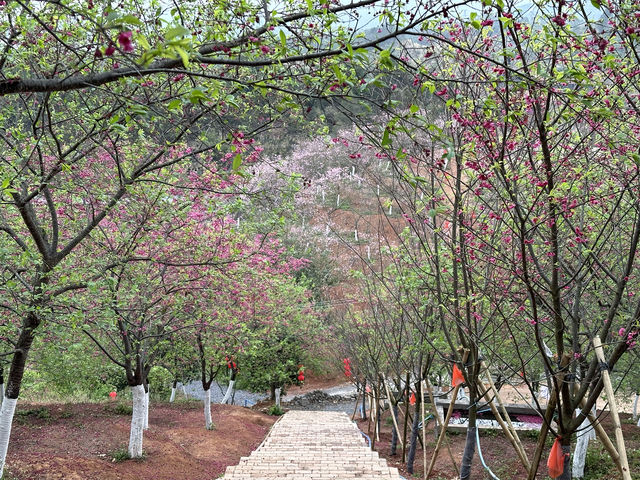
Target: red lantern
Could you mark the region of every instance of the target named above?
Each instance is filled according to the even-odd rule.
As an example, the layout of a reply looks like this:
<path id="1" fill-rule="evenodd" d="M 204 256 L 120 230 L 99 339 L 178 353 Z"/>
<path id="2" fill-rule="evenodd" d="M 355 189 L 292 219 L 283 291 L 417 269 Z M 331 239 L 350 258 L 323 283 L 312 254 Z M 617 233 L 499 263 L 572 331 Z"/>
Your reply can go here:
<path id="1" fill-rule="evenodd" d="M 415 393 L 413 392 L 412 392 L 409 399 L 409 404 L 413 406 L 414 404 L 415 406 L 416 400 Z"/>
<path id="2" fill-rule="evenodd" d="M 112 399 L 115 399 L 117 397 L 117 393 L 116 391 L 112 391 L 109 393 L 109 397 Z"/>
<path id="3" fill-rule="evenodd" d="M 297 377 L 298 381 L 303 382 L 305 378 L 303 373 L 299 373 Z"/>

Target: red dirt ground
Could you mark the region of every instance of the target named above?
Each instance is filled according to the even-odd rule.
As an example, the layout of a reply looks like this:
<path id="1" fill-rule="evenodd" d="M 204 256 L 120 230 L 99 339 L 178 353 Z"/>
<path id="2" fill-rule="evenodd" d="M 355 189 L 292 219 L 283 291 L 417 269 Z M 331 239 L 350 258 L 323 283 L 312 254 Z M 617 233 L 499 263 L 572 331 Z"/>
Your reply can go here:
<path id="1" fill-rule="evenodd" d="M 228 465 L 234 465 L 258 446 L 277 418 L 241 407 L 212 405 L 212 413 L 216 429 L 205 431 L 201 402 L 152 403 L 150 410 L 150 429 L 145 432 L 144 449 L 146 456 L 143 460 L 113 461 L 114 452 L 126 450 L 131 416 L 116 414 L 116 403 L 31 405 L 18 403 L 18 411 L 23 415 L 16 415 L 8 455 L 7 479 L 30 480 L 70 479 L 75 480 L 137 480 L 141 479 L 178 480 L 209 480 L 219 477 Z M 526 478 L 513 449 L 501 433 L 481 434 L 481 444 L 486 462 L 502 480 Z M 401 447 L 396 456 L 390 456 L 391 423 L 386 414 L 376 450 L 407 478 L 422 478 L 422 450 L 419 445 L 416 455 L 414 477 L 408 474 L 401 460 Z M 633 478 L 640 478 L 640 428 L 631 422 L 627 415 L 623 415 L 623 430 Z M 596 441 L 597 453 L 591 460 L 592 468 L 600 468 L 601 473 L 589 478 L 603 480 L 619 479 L 619 475 Z M 292 387 L 289 393 L 296 394 L 343 383 L 343 376 L 317 377 L 309 374 L 303 387 Z M 432 479 L 449 480 L 457 477 L 449 456 L 443 448 L 436 462 Z M 454 458 L 459 466 L 465 439 L 464 434 L 452 434 L 448 436 Z M 472 478 L 478 480 L 489 478 L 475 455 Z M 432 421 L 426 431 L 428 460 L 435 444 Z M 537 440 L 524 435 L 521 439 L 526 451 L 532 455 Z M 613 430 L 610 416 L 606 413 L 600 417 L 613 440 Z M 538 479 L 546 478 L 546 461 L 547 449 L 540 465 Z M 359 421 L 360 428 L 367 434 L 368 421 Z"/>
<path id="2" fill-rule="evenodd" d="M 18 411 L 46 408 L 51 418 L 38 418 L 38 414 L 16 415 L 9 449 L 7 467 L 10 479 L 132 480 L 144 479 L 175 480 L 208 480 L 219 477 L 228 465 L 236 465 L 241 457 L 247 455 L 259 445 L 276 418 L 236 406 L 211 405 L 215 430 L 205 431 L 201 402 L 181 402 L 172 404 L 151 404 L 149 417 L 150 429 L 144 433 L 144 451 L 147 457 L 141 460 L 112 461 L 115 451 L 126 449 L 129 434 L 130 416 L 116 414 L 114 404 L 18 405 Z"/>
<path id="3" fill-rule="evenodd" d="M 485 462 L 501 480 L 515 480 L 526 479 L 527 475 L 513 447 L 500 431 L 480 432 L 480 442 Z M 408 473 L 402 461 L 402 449 L 399 444 L 396 456 L 390 456 L 391 422 L 388 412 L 383 417 L 380 441 L 375 443 L 375 450 L 388 461 L 389 465 L 397 467 L 405 478 L 423 478 L 423 451 L 419 443 L 416 451 L 414 477 Z M 627 454 L 633 479 L 640 479 L 640 429 L 631 420 L 629 415 L 623 414 L 621 418 Z M 599 471 L 587 478 L 602 480 L 619 480 L 621 477 L 601 445 L 599 441 L 592 441 L 589 448 L 596 447 L 596 453 L 592 455 L 591 466 Z M 440 451 L 430 478 L 434 480 L 449 480 L 458 478 L 447 450 L 443 446 Z M 448 433 L 447 437 L 454 458 L 459 469 L 466 438 L 463 433 Z M 473 462 L 471 479 L 482 480 L 491 478 L 483 468 L 476 451 Z M 427 449 L 427 465 L 436 444 L 433 422 L 429 422 L 426 433 Z M 551 439 L 547 438 L 547 445 L 539 465 L 537 479 L 548 479 L 546 463 L 551 445 Z M 529 435 L 520 434 L 520 439 L 527 454 L 531 459 L 538 440 Z M 615 442 L 612 420 L 609 413 L 605 412 L 599 417 L 611 440 Z M 373 433 L 373 424 L 368 431 L 369 424 L 368 420 L 358 420 L 359 428 L 366 433 Z M 589 456 L 585 476 L 589 473 Z"/>

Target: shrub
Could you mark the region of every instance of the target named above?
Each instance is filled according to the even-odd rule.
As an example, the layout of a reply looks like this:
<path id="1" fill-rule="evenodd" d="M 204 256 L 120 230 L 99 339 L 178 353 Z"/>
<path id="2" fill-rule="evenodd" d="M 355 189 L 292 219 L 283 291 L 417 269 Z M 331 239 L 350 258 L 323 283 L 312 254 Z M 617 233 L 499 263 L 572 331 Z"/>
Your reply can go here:
<path id="1" fill-rule="evenodd" d="M 276 405 L 273 405 L 268 409 L 267 414 L 274 416 L 279 416 L 284 414 L 284 412 L 280 407 Z"/>

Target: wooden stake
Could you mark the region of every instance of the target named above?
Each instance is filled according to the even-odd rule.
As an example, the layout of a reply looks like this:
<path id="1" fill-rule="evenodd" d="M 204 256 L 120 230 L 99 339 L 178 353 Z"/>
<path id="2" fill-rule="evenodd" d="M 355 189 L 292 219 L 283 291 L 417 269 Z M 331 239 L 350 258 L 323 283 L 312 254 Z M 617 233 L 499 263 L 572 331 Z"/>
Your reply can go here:
<path id="1" fill-rule="evenodd" d="M 421 405 L 422 429 L 422 435 L 423 443 L 422 447 L 423 451 L 423 479 L 426 480 L 427 455 L 426 450 L 426 427 L 425 423 L 424 394 L 424 379 L 420 383 Z"/>
<path id="2" fill-rule="evenodd" d="M 478 380 L 478 385 L 481 390 L 479 391 L 485 391 L 484 396 L 492 412 L 502 429 L 504 434 L 513 446 L 521 461 L 527 470 L 530 470 L 531 465 L 523 450 L 521 450 L 513 435 L 513 432 L 505 422 L 501 414 L 497 409 L 491 397 L 491 391 L 486 389 L 480 380 Z"/>
<path id="3" fill-rule="evenodd" d="M 451 400 L 448 409 L 447 414 L 444 420 L 443 425 L 430 462 L 427 474 L 426 474 L 425 478 L 429 478 L 434 467 L 437 456 L 445 435 L 446 435 L 446 430 L 453 411 L 458 392 L 462 384 L 458 384 L 460 385 L 455 386 L 453 390 Z M 462 357 L 462 363 L 465 363 L 469 355 L 469 351 L 465 350 Z"/>
<path id="4" fill-rule="evenodd" d="M 360 392 L 358 392 L 354 410 L 351 420 L 354 421 L 358 408 L 361 396 Z"/>
<path id="5" fill-rule="evenodd" d="M 394 426 L 396 430 L 398 439 L 400 442 L 401 446 L 405 446 L 402 440 L 400 435 L 400 431 L 398 427 L 397 419 L 396 418 L 392 407 L 391 402 L 392 401 L 390 393 L 385 377 L 381 374 L 382 375 L 382 379 L 385 386 L 386 391 L 390 406 L 390 410 L 394 425 Z"/>
<path id="6" fill-rule="evenodd" d="M 369 399 L 369 406 L 370 406 L 368 418 L 367 432 L 370 436 L 371 432 L 371 423 L 373 414 L 373 404 L 372 395 L 367 395 L 365 391 L 365 396 L 366 394 Z"/>
<path id="7" fill-rule="evenodd" d="M 553 419 L 553 415 L 556 404 L 556 397 L 555 388 L 553 388 L 547 404 L 543 423 L 539 434 L 538 441 L 531 465 L 528 474 L 527 480 L 534 480 L 541 458 L 547 436 L 548 435 L 549 427 Z M 561 378 L 565 378 L 563 374 Z"/>
<path id="8" fill-rule="evenodd" d="M 435 401 L 435 397 L 433 393 L 432 387 L 428 379 L 425 380 L 427 391 L 432 407 L 432 412 L 433 412 L 436 425 L 440 425 L 440 428 L 445 428 L 442 422 L 442 419 L 439 412 Z M 444 442 L 453 465 L 456 471 L 456 475 L 459 476 L 459 468 L 452 453 L 450 445 L 446 436 Z"/>
<path id="9" fill-rule="evenodd" d="M 526 469 L 529 470 L 530 466 L 530 463 L 515 428 L 514 428 L 509 415 L 503 403 L 497 388 L 496 388 L 487 366 L 483 362 L 482 365 L 485 369 L 485 373 L 494 396 L 497 401 L 512 435 L 516 448 L 519 452 L 521 458 Z"/>
<path id="10" fill-rule="evenodd" d="M 404 442 L 402 450 L 402 463 L 405 463 L 406 453 L 406 441 L 408 425 L 409 411 L 410 382 L 410 375 L 407 371 L 405 387 L 406 391 L 405 408 L 404 418 L 403 439 Z"/>
<path id="11" fill-rule="evenodd" d="M 587 412 L 587 417 L 591 423 L 595 430 L 596 434 L 598 438 L 605 448 L 614 462 L 618 470 L 622 473 L 622 467 L 620 463 L 620 457 L 618 452 L 616 448 L 611 441 L 608 435 L 600 423 L 598 419 L 591 414 L 591 412 Z M 586 404 L 586 400 L 583 398 L 581 402 L 581 409 Z"/>
<path id="12" fill-rule="evenodd" d="M 600 338 L 597 335 L 593 340 L 596 355 L 601 365 L 601 373 L 608 399 L 613 422 L 618 453 L 620 458 L 620 464 L 622 468 L 622 472 L 623 480 L 631 480 L 631 478 L 621 426 L 615 397 L 609 374 L 609 368 L 606 362 Z"/>

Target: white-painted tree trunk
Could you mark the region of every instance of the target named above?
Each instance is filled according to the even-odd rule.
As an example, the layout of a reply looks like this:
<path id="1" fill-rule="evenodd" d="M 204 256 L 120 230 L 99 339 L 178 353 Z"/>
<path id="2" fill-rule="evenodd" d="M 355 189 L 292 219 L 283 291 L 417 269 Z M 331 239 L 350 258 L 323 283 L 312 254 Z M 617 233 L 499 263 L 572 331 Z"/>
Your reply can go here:
<path id="1" fill-rule="evenodd" d="M 636 393 L 633 406 L 633 421 L 638 420 L 638 402 L 640 397 L 640 393 Z"/>
<path id="2" fill-rule="evenodd" d="M 595 431 L 588 418 L 585 418 L 580 427 L 577 437 L 577 441 L 573 457 L 572 472 L 572 478 L 580 479 L 584 477 L 584 471 L 586 456 L 589 440 L 596 438 Z M 576 414 L 580 414 L 580 409 L 576 409 Z"/>
<path id="3" fill-rule="evenodd" d="M 275 403 L 278 408 L 280 408 L 281 404 L 281 387 L 280 389 L 279 387 L 275 389 Z"/>
<path id="4" fill-rule="evenodd" d="M 149 391 L 147 391 L 146 393 L 145 391 L 144 406 L 144 419 L 143 428 L 148 430 L 149 426 Z"/>
<path id="5" fill-rule="evenodd" d="M 0 383 L 0 405 L 1 405 L 4 399 L 5 393 L 5 387 L 4 383 Z M 0 473 L 0 477 L 1 479 L 1 475 Z"/>
<path id="6" fill-rule="evenodd" d="M 11 433 L 12 423 L 16 407 L 17 399 L 3 398 L 2 406 L 0 409 L 0 478 L 2 477 L 4 470 L 10 435 Z"/>
<path id="7" fill-rule="evenodd" d="M 185 397 L 185 398 L 187 397 L 187 393 L 185 385 L 183 383 L 182 388 L 182 390 Z"/>
<path id="8" fill-rule="evenodd" d="M 213 428 L 213 424 L 211 414 L 211 390 L 209 389 L 204 391 L 204 405 L 205 427 L 207 430 L 211 430 Z"/>
<path id="9" fill-rule="evenodd" d="M 227 403 L 231 397 L 231 393 L 232 393 L 235 382 L 236 381 L 232 380 L 229 383 L 228 387 L 224 396 L 220 403 L 223 404 Z"/>
<path id="10" fill-rule="evenodd" d="M 129 445 L 128 452 L 131 458 L 142 458 L 143 435 L 144 427 L 145 403 L 145 391 L 143 385 L 136 385 L 131 387 L 133 399 L 133 408 L 130 433 Z"/>
<path id="11" fill-rule="evenodd" d="M 174 387 L 172 387 L 171 394 L 169 402 L 172 403 L 175 401 L 176 392 L 176 388 Z"/>

